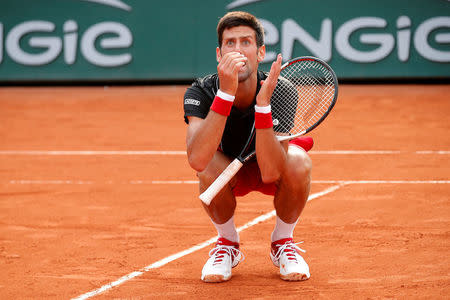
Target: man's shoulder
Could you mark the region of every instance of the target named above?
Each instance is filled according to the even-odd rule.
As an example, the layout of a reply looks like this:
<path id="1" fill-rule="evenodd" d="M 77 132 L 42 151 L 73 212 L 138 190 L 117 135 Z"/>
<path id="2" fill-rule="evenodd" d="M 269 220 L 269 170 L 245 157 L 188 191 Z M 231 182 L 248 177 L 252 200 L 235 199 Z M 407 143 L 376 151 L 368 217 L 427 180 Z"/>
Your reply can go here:
<path id="1" fill-rule="evenodd" d="M 192 84 L 187 90 L 187 92 L 191 91 L 200 92 L 206 95 L 211 98 L 215 98 L 214 97 L 216 93 L 219 88 L 218 74 L 210 74 L 203 77 L 197 78 L 196 78 Z"/>
<path id="2" fill-rule="evenodd" d="M 197 85 L 203 87 L 208 87 L 217 86 L 218 84 L 218 74 L 216 73 L 214 74 L 210 74 L 203 77 L 197 78 L 194 81 L 193 85 Z"/>

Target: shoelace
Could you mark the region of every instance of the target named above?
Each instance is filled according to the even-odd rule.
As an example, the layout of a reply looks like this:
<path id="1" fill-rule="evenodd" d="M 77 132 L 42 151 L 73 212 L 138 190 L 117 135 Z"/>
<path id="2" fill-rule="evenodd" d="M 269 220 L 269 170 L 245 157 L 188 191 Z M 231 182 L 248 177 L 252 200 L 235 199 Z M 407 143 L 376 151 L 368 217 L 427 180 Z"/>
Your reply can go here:
<path id="1" fill-rule="evenodd" d="M 303 253 L 307 252 L 296 245 L 299 244 L 303 243 L 303 240 L 302 242 L 294 243 L 290 242 L 280 245 L 278 244 L 275 246 L 279 248 L 274 256 L 278 261 L 283 252 L 285 253 L 289 260 L 296 261 L 297 261 L 296 256 L 297 250 L 303 252 Z"/>
<path id="2" fill-rule="evenodd" d="M 242 261 L 244 260 L 244 256 L 242 252 L 238 249 L 232 246 L 222 245 L 218 245 L 210 251 L 209 254 L 210 257 L 214 255 L 215 257 L 213 265 L 215 265 L 221 263 L 224 257 L 224 256 L 228 254 L 231 258 L 240 256 L 240 260 L 238 261 Z M 233 263 L 233 258 L 232 261 Z"/>

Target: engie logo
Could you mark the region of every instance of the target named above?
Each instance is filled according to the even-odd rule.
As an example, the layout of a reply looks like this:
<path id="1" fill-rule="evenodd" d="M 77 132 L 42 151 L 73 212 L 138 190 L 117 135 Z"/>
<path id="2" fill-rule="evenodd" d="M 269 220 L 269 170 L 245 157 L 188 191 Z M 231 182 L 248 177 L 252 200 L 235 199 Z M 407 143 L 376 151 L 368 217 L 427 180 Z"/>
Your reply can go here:
<path id="1" fill-rule="evenodd" d="M 395 50 L 399 61 L 406 62 L 409 58 L 412 44 L 416 51 L 425 59 L 436 62 L 450 62 L 450 51 L 443 51 L 432 46 L 429 42 L 432 32 L 446 28 L 450 28 L 450 17 L 436 17 L 426 20 L 420 24 L 414 32 L 410 29 L 411 19 L 406 16 L 401 16 L 395 21 L 398 29 L 396 33 L 362 33 L 359 39 L 360 45 L 377 45 L 374 50 L 359 50 L 350 43 L 350 36 L 358 31 L 362 32 L 366 29 L 386 28 L 388 22 L 382 18 L 372 17 L 361 17 L 348 20 L 337 29 L 334 38 L 334 45 L 338 54 L 349 61 L 361 63 L 372 63 L 383 60 Z M 322 21 L 319 40 L 313 37 L 292 19 L 287 19 L 282 22 L 281 31 L 281 52 L 284 58 L 288 61 L 292 56 L 295 42 L 301 42 L 313 55 L 328 61 L 332 58 L 333 34 L 332 29 L 333 25 L 332 20 L 327 18 Z M 269 21 L 261 19 L 266 33 L 266 45 L 277 45 L 280 41 L 280 31 Z M 450 33 L 440 33 L 435 35 L 435 43 L 440 44 L 450 43 Z M 277 53 L 268 51 L 264 62 L 274 60 Z"/>
<path id="2" fill-rule="evenodd" d="M 132 60 L 132 55 L 128 51 L 133 42 L 133 35 L 129 28 L 125 25 L 118 22 L 111 21 L 101 22 L 92 25 L 83 32 L 79 32 L 78 27 L 78 23 L 74 20 L 68 20 L 61 24 L 56 24 L 52 22 L 43 20 L 31 20 L 20 23 L 14 26 L 6 32 L 2 23 L 0 21 L 0 64 L 2 63 L 4 55 L 8 55 L 10 59 L 17 63 L 28 66 L 39 66 L 49 64 L 55 60 L 63 53 L 64 61 L 67 65 L 71 65 L 75 63 L 79 51 L 85 60 L 94 65 L 102 67 L 116 67 L 124 65 L 128 63 Z M 99 4 L 110 6 L 128 11 L 132 8 L 119 0 L 78 0 L 82 1 L 95 2 Z M 63 36 L 49 36 L 49 33 L 53 33 L 57 26 L 62 26 Z M 21 40 L 26 36 L 31 36 L 28 40 L 27 50 L 21 46 Z M 124 50 L 120 53 L 108 54 L 101 51 L 108 49 L 115 49 Z M 96 48 L 96 40 L 99 39 L 98 43 Z"/>
<path id="3" fill-rule="evenodd" d="M 316 25 L 320 28 L 319 36 L 315 36 L 306 31 L 297 20 L 288 18 L 276 21 L 262 18 L 260 20 L 265 30 L 265 45 L 279 47 L 284 59 L 288 60 L 292 58 L 295 44 L 300 43 L 313 55 L 328 61 L 332 59 L 333 45 L 337 54 L 349 61 L 360 63 L 372 63 L 380 61 L 388 57 L 391 53 L 395 53 L 399 61 L 404 62 L 408 61 L 412 49 L 415 49 L 418 54 L 429 61 L 445 63 L 450 62 L 450 53 L 448 46 L 450 42 L 450 16 L 431 17 L 418 23 L 410 16 L 398 16 L 395 22 L 390 22 L 381 17 L 357 17 L 346 20 L 343 24 L 338 24 L 330 18 L 322 18 L 321 23 Z M 262 2 L 262 0 L 236 0 L 227 5 L 227 9 L 232 9 L 256 2 Z M 264 62 L 273 61 L 276 57 L 276 52 L 268 50 Z M 351 35 L 359 35 L 359 42 L 351 42 Z M 415 29 L 412 28 L 412 23 L 416 25 Z M 374 29 L 380 32 L 373 33 Z M 278 28 L 276 24 L 282 24 Z"/>

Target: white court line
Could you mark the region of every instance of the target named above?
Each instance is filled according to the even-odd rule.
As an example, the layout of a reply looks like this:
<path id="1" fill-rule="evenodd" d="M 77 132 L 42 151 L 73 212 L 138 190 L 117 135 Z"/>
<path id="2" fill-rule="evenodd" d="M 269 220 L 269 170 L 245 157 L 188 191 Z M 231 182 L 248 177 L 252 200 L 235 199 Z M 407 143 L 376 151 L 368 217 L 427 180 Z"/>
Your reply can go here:
<path id="1" fill-rule="evenodd" d="M 11 180 L 10 179 L 9 184 L 20 184 L 24 185 L 28 184 L 32 184 L 53 185 L 73 185 L 71 184 L 78 185 L 91 185 L 95 183 L 93 181 L 73 180 Z M 111 182 L 106 182 L 109 183 L 114 184 Z"/>
<path id="2" fill-rule="evenodd" d="M 316 184 L 339 184 L 343 185 L 354 184 L 450 184 L 450 180 L 312 180 L 311 183 Z M 134 184 L 197 184 L 200 182 L 195 180 L 187 181 L 172 181 L 133 181 L 129 183 Z"/>
<path id="3" fill-rule="evenodd" d="M 440 155 L 450 154 L 450 151 L 417 151 L 414 153 L 419 154 L 442 154 Z"/>
<path id="4" fill-rule="evenodd" d="M 308 153 L 313 155 L 317 154 L 318 155 L 365 155 L 370 154 L 374 155 L 391 154 L 397 154 L 406 153 L 408 152 L 404 152 L 395 150 L 332 150 L 330 151 L 309 151 Z"/>
<path id="5" fill-rule="evenodd" d="M 92 150 L 80 151 L 70 150 L 66 151 L 44 150 L 4 150 L 0 151 L 0 155 L 27 155 L 34 156 L 32 155 L 41 156 L 80 156 L 109 155 L 186 155 L 186 151 L 96 151 Z"/>
<path id="6" fill-rule="evenodd" d="M 135 181 L 130 181 L 130 184 L 135 184 L 137 185 L 142 184 L 146 185 L 147 184 L 197 184 L 200 182 L 197 180 L 164 180 L 166 181 L 160 180 L 153 180 L 149 181 L 143 180 L 133 180 Z"/>
<path id="7" fill-rule="evenodd" d="M 188 249 L 182 251 L 169 256 L 162 259 L 137 271 L 132 272 L 114 281 L 104 285 L 97 289 L 81 295 L 75 298 L 72 298 L 72 300 L 78 300 L 87 299 L 97 295 L 111 289 L 128 281 L 134 278 L 142 275 L 150 270 L 158 268 L 163 266 L 171 262 L 208 246 L 217 241 L 217 236 L 209 239 Z M 275 210 L 272 211 L 263 215 L 259 216 L 251 221 L 236 229 L 240 232 L 257 224 L 267 220 L 275 216 Z M 308 201 L 312 200 L 333 192 L 344 186 L 340 184 L 328 188 L 320 192 L 313 194 L 309 195 Z"/>
<path id="8" fill-rule="evenodd" d="M 66 151 L 62 150 L 0 150 L 0 155 L 17 155 L 40 156 L 123 156 L 160 155 L 175 156 L 180 155 L 185 156 L 187 151 L 136 151 L 114 150 L 110 151 L 82 150 L 83 151 L 69 150 Z M 442 155 L 446 155 L 450 154 L 450 151 L 444 150 L 439 150 L 433 151 L 429 150 L 413 151 L 385 150 L 333 150 L 327 151 L 309 151 L 308 153 L 312 155 L 380 155 L 403 154 L 411 153 L 419 155 L 431 155 L 435 154 Z"/>
<path id="9" fill-rule="evenodd" d="M 450 180 L 319 180 L 315 181 L 312 181 L 312 183 L 321 184 L 336 184 L 336 183 L 345 185 L 356 184 L 450 184 Z"/>
<path id="10" fill-rule="evenodd" d="M 105 184 L 111 184 L 109 185 L 120 184 L 145 185 L 176 185 L 185 184 L 189 185 L 194 184 L 198 184 L 199 180 L 134 180 L 126 182 L 120 182 L 110 181 L 100 182 L 77 180 L 11 180 L 7 182 L 7 184 L 28 185 L 26 184 L 59 185 L 82 185 Z M 343 185 L 354 184 L 450 184 L 450 180 L 313 180 L 312 184 L 339 184 Z"/>

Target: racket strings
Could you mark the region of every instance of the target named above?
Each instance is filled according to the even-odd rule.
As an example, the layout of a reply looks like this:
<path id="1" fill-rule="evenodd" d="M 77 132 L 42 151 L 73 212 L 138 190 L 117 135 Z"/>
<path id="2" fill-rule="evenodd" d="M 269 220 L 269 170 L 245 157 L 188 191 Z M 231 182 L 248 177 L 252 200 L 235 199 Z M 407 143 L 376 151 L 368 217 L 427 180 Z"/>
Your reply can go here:
<path id="1" fill-rule="evenodd" d="M 275 89 L 272 99 L 278 99 L 272 102 L 275 110 L 281 111 L 280 115 L 284 115 L 286 111 L 295 110 L 295 114 L 292 114 L 291 120 L 287 122 L 281 122 L 277 131 L 288 132 L 293 135 L 302 132 L 320 120 L 327 112 L 334 98 L 335 89 L 333 76 L 330 71 L 321 64 L 317 62 L 308 60 L 304 60 L 290 65 L 282 70 L 280 76 L 290 82 L 283 87 Z"/>

